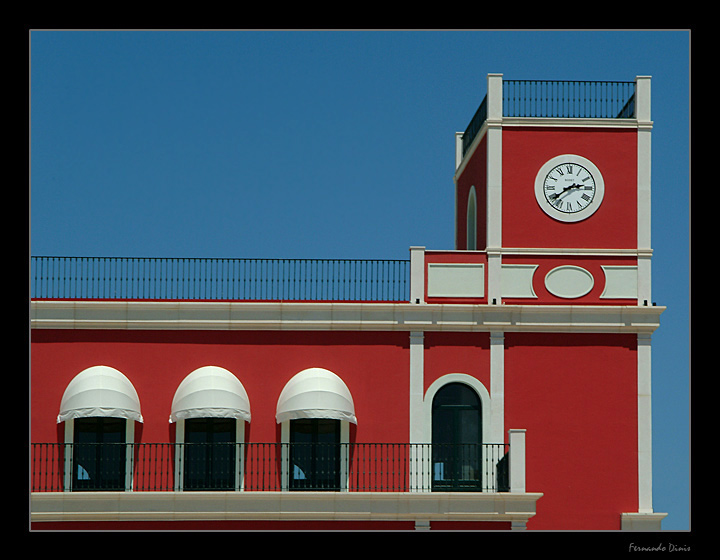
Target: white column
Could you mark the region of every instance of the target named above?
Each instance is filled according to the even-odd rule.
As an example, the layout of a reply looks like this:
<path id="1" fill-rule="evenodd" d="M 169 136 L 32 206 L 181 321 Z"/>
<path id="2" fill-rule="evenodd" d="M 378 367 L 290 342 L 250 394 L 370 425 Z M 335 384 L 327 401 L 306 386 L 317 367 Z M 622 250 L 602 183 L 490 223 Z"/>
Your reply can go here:
<path id="1" fill-rule="evenodd" d="M 126 452 L 125 481 L 125 490 L 130 492 L 133 488 L 133 481 L 134 445 L 134 437 L 135 421 L 131 419 L 125 419 L 126 429 Z"/>
<path id="2" fill-rule="evenodd" d="M 487 165 L 486 206 L 487 210 L 486 233 L 488 252 L 488 300 L 491 304 L 495 300 L 498 305 L 501 301 L 501 256 L 499 251 L 502 246 L 502 74 L 489 74 L 487 78 L 488 83 L 487 100 L 487 130 L 486 134 L 487 156 Z"/>
<path id="3" fill-rule="evenodd" d="M 429 457 L 425 457 L 424 452 L 430 447 L 413 444 L 426 444 L 430 442 L 425 440 L 425 424 L 423 399 L 424 395 L 424 332 L 410 332 L 409 397 L 409 441 L 411 445 L 410 456 L 410 491 L 430 491 L 429 464 Z"/>
<path id="4" fill-rule="evenodd" d="M 637 219 L 638 223 L 637 240 L 637 246 L 640 251 L 638 258 L 638 302 L 641 306 L 646 300 L 650 306 L 652 302 L 651 281 L 651 155 L 651 132 L 652 128 L 651 113 L 651 78 L 647 76 L 637 76 L 636 81 L 635 104 L 636 117 L 638 125 L 637 160 Z"/>
<path id="5" fill-rule="evenodd" d="M 651 334 L 638 334 L 637 364 L 638 372 L 638 468 L 639 508 L 638 513 L 653 513 L 652 496 L 652 430 L 651 407 Z"/>
<path id="6" fill-rule="evenodd" d="M 65 445 L 64 454 L 64 491 L 68 492 L 72 490 L 73 475 L 72 468 L 73 470 L 74 432 L 74 418 L 70 418 L 64 422 L 64 441 Z"/>
<path id="7" fill-rule="evenodd" d="M 510 493 L 526 493 L 526 468 L 525 429 L 508 429 L 510 450 L 509 465 Z"/>
<path id="8" fill-rule="evenodd" d="M 425 247 L 421 246 L 410 247 L 410 303 L 424 303 L 425 281 L 425 256 L 424 258 Z"/>
<path id="9" fill-rule="evenodd" d="M 646 301 L 652 305 L 651 280 L 651 132 L 652 127 L 651 114 L 651 78 L 647 76 L 636 76 L 635 106 L 636 116 L 638 126 L 638 230 L 637 239 L 639 252 L 638 261 L 638 302 L 641 306 Z M 652 513 L 652 436 L 651 401 L 651 334 L 639 334 L 637 354 L 638 382 L 638 451 L 639 513 Z"/>
<path id="10" fill-rule="evenodd" d="M 490 431 L 487 435 L 487 443 L 502 443 L 504 440 L 504 380 L 504 332 L 490 332 L 490 384 L 491 410 Z"/>

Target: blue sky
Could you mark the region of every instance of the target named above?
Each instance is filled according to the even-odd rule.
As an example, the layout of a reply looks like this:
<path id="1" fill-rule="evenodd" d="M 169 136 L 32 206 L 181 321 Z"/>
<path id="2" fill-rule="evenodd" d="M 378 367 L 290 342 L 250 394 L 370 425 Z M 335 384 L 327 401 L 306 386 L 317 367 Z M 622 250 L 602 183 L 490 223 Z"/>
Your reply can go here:
<path id="1" fill-rule="evenodd" d="M 652 75 L 653 300 L 668 307 L 653 338 L 654 510 L 668 513 L 663 529 L 689 530 L 689 31 L 425 31 L 32 31 L 31 36 L 31 251 L 32 255 L 101 256 L 405 259 L 412 244 L 445 250 L 454 246 L 454 132 L 464 130 L 486 92 L 486 74 L 499 71 L 508 79 L 632 81 L 638 75 Z"/>

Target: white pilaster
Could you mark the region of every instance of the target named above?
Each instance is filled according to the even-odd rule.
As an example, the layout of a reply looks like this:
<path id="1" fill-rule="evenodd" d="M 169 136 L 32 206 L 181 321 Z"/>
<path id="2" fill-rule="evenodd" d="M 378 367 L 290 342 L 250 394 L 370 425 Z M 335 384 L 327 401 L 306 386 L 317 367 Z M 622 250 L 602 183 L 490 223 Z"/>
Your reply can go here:
<path id="1" fill-rule="evenodd" d="M 638 347 L 637 351 L 638 401 L 638 486 L 639 490 L 638 503 L 638 513 L 653 513 L 652 498 L 652 431 L 651 408 L 651 334 L 639 334 L 637 341 Z"/>
<path id="2" fill-rule="evenodd" d="M 490 378 L 491 416 L 491 430 L 488 436 L 488 443 L 503 443 L 504 437 L 504 332 L 490 332 Z"/>
<path id="3" fill-rule="evenodd" d="M 637 240 L 638 248 L 641 252 L 638 258 L 638 301 L 641 306 L 645 300 L 650 305 L 652 301 L 651 282 L 651 149 L 651 132 L 652 128 L 651 113 L 651 78 L 647 76 L 637 76 L 636 81 L 635 104 L 636 117 L 638 125 L 637 152 L 637 219 L 638 223 Z"/>
<path id="4" fill-rule="evenodd" d="M 425 423 L 423 408 L 423 402 L 424 392 L 423 388 L 424 368 L 424 334 L 422 331 L 410 332 L 410 363 L 409 368 L 410 376 L 409 383 L 410 401 L 409 405 L 410 443 L 428 443 L 424 441 L 424 431 L 423 427 Z"/>
<path id="5" fill-rule="evenodd" d="M 421 246 L 410 247 L 410 303 L 424 303 L 425 283 L 425 256 L 424 258 L 425 247 Z"/>
<path id="6" fill-rule="evenodd" d="M 420 331 L 414 331 L 410 333 L 409 396 L 409 440 L 410 444 L 427 443 L 431 442 L 426 435 L 425 428 L 428 420 L 425 416 L 424 395 L 424 333 Z M 410 470 L 410 485 L 411 491 L 430 491 L 431 487 L 429 464 L 429 457 L 424 456 L 428 449 L 424 446 L 411 445 L 410 456 L 411 464 L 418 465 L 428 465 L 428 469 L 418 469 L 414 468 Z"/>
<path id="7" fill-rule="evenodd" d="M 488 74 L 486 134 L 487 152 L 487 182 L 486 189 L 487 197 L 486 206 L 487 210 L 486 231 L 487 248 L 499 249 L 502 247 L 502 74 Z M 501 257 L 499 253 L 492 253 L 488 249 L 488 302 L 501 303 Z"/>
<path id="8" fill-rule="evenodd" d="M 509 466 L 510 488 L 511 493 L 526 493 L 526 450 L 525 441 L 526 429 L 511 429 L 507 431 L 510 449 Z"/>

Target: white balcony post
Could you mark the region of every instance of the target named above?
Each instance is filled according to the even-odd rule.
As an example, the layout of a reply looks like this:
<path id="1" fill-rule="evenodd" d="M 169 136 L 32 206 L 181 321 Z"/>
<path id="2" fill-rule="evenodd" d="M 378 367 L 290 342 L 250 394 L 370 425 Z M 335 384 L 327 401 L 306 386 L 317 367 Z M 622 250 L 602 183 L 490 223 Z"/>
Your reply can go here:
<path id="1" fill-rule="evenodd" d="M 424 257 L 425 247 L 421 246 L 410 247 L 410 303 L 424 303 L 425 281 L 425 266 Z"/>
<path id="2" fill-rule="evenodd" d="M 510 493 L 525 493 L 526 489 L 525 485 L 526 481 L 526 464 L 525 429 L 508 429 L 509 439 L 509 463 Z"/>

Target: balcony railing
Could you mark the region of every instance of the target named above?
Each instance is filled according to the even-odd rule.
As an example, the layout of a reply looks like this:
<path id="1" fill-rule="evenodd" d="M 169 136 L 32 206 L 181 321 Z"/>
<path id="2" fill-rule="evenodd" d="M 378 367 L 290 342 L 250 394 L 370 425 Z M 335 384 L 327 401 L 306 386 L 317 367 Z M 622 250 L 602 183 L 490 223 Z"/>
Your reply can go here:
<path id="1" fill-rule="evenodd" d="M 548 81 L 526 80 L 502 80 L 502 104 L 504 117 L 592 118 L 633 118 L 635 114 L 635 82 L 597 81 Z M 463 156 L 468 149 L 487 118 L 487 95 L 486 95 L 462 136 Z"/>
<path id="2" fill-rule="evenodd" d="M 31 492 L 96 491 L 291 491 L 296 490 L 382 492 L 448 491 L 509 492 L 508 444 L 472 444 L 454 445 L 371 443 L 331 444 L 248 443 L 202 444 L 140 443 L 131 444 L 115 443 L 95 444 L 33 443 L 31 460 Z"/>
<path id="3" fill-rule="evenodd" d="M 256 300 L 293 301 L 321 300 L 334 301 L 409 301 L 409 260 L 279 259 L 203 258 L 38 257 L 31 257 L 30 290 L 32 299 L 119 299 L 162 300 Z"/>

